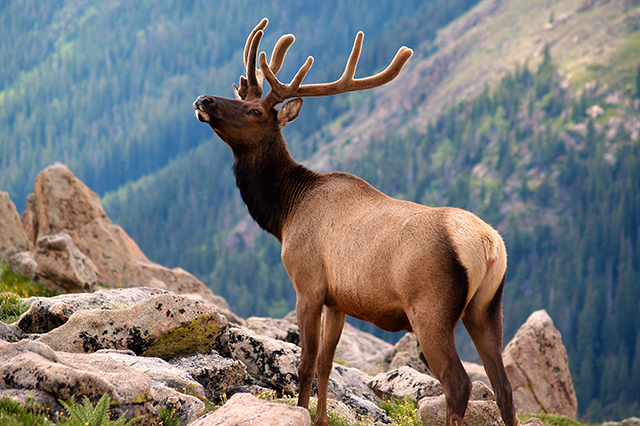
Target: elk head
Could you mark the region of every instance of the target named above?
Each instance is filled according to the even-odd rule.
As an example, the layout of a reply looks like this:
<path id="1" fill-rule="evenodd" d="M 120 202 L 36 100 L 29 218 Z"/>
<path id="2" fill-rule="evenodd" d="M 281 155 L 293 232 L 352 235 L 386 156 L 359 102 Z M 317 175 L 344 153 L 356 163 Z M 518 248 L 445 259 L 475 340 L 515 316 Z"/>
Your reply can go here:
<path id="1" fill-rule="evenodd" d="M 262 51 L 258 57 L 259 45 L 268 22 L 266 18 L 256 26 L 247 39 L 244 51 L 244 60 L 247 76 L 241 76 L 239 86 L 233 85 L 236 99 L 231 99 L 205 95 L 198 97 L 193 106 L 199 121 L 208 123 L 220 138 L 230 146 L 236 156 L 256 148 L 261 143 L 272 138 L 289 122 L 294 120 L 299 114 L 303 97 L 329 96 L 347 92 L 363 90 L 380 86 L 394 79 L 414 52 L 407 47 L 401 47 L 390 65 L 379 74 L 361 79 L 354 79 L 357 64 L 361 51 L 364 33 L 358 33 L 344 72 L 341 78 L 331 83 L 301 85 L 313 63 L 313 57 L 309 57 L 289 84 L 282 84 L 275 76 L 281 68 L 288 49 L 296 39 L 292 34 L 283 35 L 274 47 L 270 63 L 267 63 L 266 54 Z M 264 79 L 268 82 L 271 88 L 267 95 L 262 99 Z M 293 97 L 293 100 L 285 104 L 280 110 L 276 110 L 275 106 Z M 256 68 L 259 59 L 260 69 Z"/>

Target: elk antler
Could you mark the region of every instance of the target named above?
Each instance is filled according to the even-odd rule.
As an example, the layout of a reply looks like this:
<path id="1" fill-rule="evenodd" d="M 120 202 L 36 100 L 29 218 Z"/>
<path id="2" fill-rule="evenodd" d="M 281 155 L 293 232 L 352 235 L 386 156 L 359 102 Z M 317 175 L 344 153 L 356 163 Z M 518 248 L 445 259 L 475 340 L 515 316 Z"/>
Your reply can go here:
<path id="1" fill-rule="evenodd" d="M 253 30 L 250 34 L 246 42 L 244 50 L 243 59 L 248 77 L 240 76 L 240 88 L 233 84 L 234 93 L 237 99 L 260 98 L 263 93 L 262 85 L 265 78 L 262 70 L 256 68 L 256 62 L 257 52 L 264 30 L 268 24 L 268 19 L 264 18 Z M 294 35 L 288 34 L 282 36 L 275 45 L 269 65 L 268 65 L 273 74 L 277 74 L 281 68 L 288 50 L 295 40 Z"/>
<path id="2" fill-rule="evenodd" d="M 265 99 L 269 99 L 269 104 L 275 105 L 293 97 L 307 97 L 326 96 L 378 87 L 392 81 L 399 73 L 405 64 L 413 54 L 412 50 L 404 46 L 399 49 L 390 65 L 383 71 L 373 76 L 359 79 L 354 79 L 356 68 L 360 55 L 364 36 L 363 32 L 358 32 L 355 42 L 344 72 L 340 79 L 331 83 L 300 85 L 313 64 L 313 57 L 309 57 L 293 79 L 290 84 L 286 85 L 280 82 L 275 76 L 277 70 L 271 69 L 271 65 L 266 63 L 266 54 L 261 52 L 259 60 L 262 73 L 272 88 Z"/>

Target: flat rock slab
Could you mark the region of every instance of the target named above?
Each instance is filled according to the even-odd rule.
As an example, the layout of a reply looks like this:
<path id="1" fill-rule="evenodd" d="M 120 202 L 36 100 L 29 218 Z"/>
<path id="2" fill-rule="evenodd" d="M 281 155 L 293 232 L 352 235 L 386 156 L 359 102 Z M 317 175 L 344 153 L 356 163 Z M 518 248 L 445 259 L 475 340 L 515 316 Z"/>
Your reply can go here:
<path id="1" fill-rule="evenodd" d="M 0 342 L 0 387 L 3 395 L 26 405 L 29 397 L 43 406 L 58 412 L 57 400 L 68 400 L 73 396 L 79 402 L 82 396 L 86 396 L 95 404 L 104 394 L 108 395 L 112 402 L 111 412 L 118 417 L 126 412 L 126 418 L 143 417 L 142 422 L 136 424 L 148 425 L 157 423 L 158 415 L 157 406 L 173 407 L 181 418 L 181 424 L 185 424 L 201 416 L 204 410 L 204 405 L 199 399 L 176 391 L 150 379 L 147 375 L 131 367 L 128 363 L 115 359 L 108 354 L 84 354 L 57 352 L 41 342 L 23 340 L 16 343 Z"/>
<path id="2" fill-rule="evenodd" d="M 216 411 L 208 414 L 194 422 L 189 426 L 253 426 L 257 425 L 264 426 L 310 426 L 311 420 L 307 410 L 299 407 L 295 407 L 284 404 L 267 402 L 259 399 L 250 394 L 244 393 L 237 393 L 222 407 Z"/>
<path id="3" fill-rule="evenodd" d="M 120 310 L 129 308 L 135 304 L 151 296 L 170 293 L 164 290 L 148 287 L 138 287 L 136 288 L 129 288 L 102 290 L 91 293 L 79 293 L 67 294 L 51 297 L 31 297 L 22 300 L 24 304 L 30 306 L 29 310 L 23 314 L 18 322 L 18 326 L 23 332 L 40 334 L 49 332 L 67 322 L 70 316 L 78 310 Z"/>
<path id="4" fill-rule="evenodd" d="M 173 294 L 160 294 L 145 299 L 127 309 L 119 310 L 76 311 L 65 324 L 41 336 L 36 340 L 48 345 L 55 350 L 88 353 L 103 349 L 132 350 L 136 355 L 153 356 L 168 359 L 197 352 L 209 352 L 219 344 L 219 339 L 228 328 L 228 320 L 212 307 L 185 297 Z"/>

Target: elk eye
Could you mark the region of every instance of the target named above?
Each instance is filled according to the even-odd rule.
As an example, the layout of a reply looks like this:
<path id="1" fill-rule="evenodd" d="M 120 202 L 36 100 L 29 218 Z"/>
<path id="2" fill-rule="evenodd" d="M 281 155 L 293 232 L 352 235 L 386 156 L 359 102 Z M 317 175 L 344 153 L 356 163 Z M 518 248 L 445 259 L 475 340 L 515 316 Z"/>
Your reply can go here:
<path id="1" fill-rule="evenodd" d="M 254 108 L 249 111 L 250 114 L 256 117 L 260 117 L 262 116 L 262 112 L 258 109 Z"/>

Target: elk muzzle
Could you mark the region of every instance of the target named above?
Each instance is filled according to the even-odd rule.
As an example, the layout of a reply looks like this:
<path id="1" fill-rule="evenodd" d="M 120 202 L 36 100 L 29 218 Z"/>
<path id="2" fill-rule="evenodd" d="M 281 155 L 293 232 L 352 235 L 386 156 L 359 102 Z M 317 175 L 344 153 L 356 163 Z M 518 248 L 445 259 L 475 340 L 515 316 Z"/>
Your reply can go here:
<path id="1" fill-rule="evenodd" d="M 201 122 L 210 123 L 212 118 L 217 116 L 216 112 L 217 108 L 216 100 L 213 96 L 205 95 L 200 95 L 193 104 L 193 109 L 194 107 L 196 118 Z"/>

